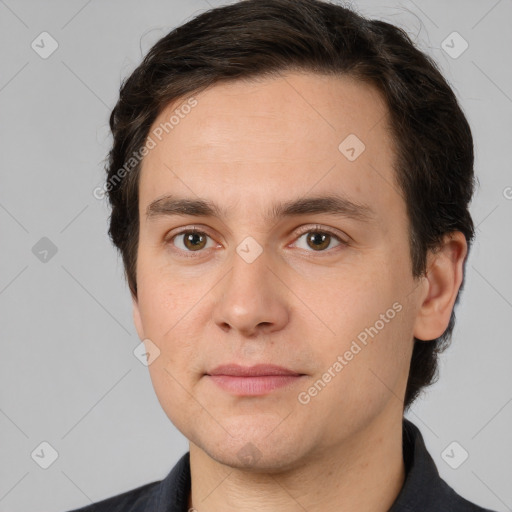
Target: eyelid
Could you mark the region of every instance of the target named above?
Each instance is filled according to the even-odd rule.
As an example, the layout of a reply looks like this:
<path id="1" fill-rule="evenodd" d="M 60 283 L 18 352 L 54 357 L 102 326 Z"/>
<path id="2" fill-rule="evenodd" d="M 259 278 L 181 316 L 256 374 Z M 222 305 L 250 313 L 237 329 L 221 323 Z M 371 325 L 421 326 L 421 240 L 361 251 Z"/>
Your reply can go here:
<path id="1" fill-rule="evenodd" d="M 351 243 L 345 238 L 349 238 L 348 235 L 343 235 L 338 231 L 333 228 L 320 226 L 322 225 L 314 224 L 316 225 L 302 226 L 296 234 L 294 241 L 289 245 L 293 246 L 298 243 L 299 239 L 305 234 L 314 232 L 326 234 L 335 239 L 339 243 L 334 247 L 323 250 L 317 251 L 304 249 L 299 247 L 296 248 L 303 253 L 308 255 L 308 258 L 311 257 L 315 258 L 328 257 L 338 253 L 338 251 L 343 250 L 349 247 Z"/>
<path id="2" fill-rule="evenodd" d="M 220 245 L 212 235 L 207 228 L 195 225 L 190 226 L 184 226 L 176 229 L 178 231 L 172 230 L 164 236 L 164 245 L 172 245 L 172 250 L 181 254 L 190 255 L 205 253 L 208 251 L 204 249 L 197 251 L 185 251 L 179 248 L 174 246 L 173 240 L 178 237 L 182 236 L 189 233 L 198 233 L 204 235 L 212 241 L 217 246 L 208 248 L 208 250 L 215 249 Z"/>
<path id="3" fill-rule="evenodd" d="M 345 238 L 349 238 L 347 235 L 333 228 L 323 226 L 318 224 L 310 225 L 303 226 L 297 231 L 297 236 L 301 236 L 306 233 L 311 232 L 319 232 L 331 235 L 337 238 L 341 243 L 347 244 L 350 242 Z"/>
<path id="4" fill-rule="evenodd" d="M 187 233 L 194 232 L 204 234 L 208 236 L 213 239 L 214 238 L 210 233 L 208 229 L 204 227 L 196 225 L 191 225 L 189 226 L 182 226 L 176 229 L 178 230 L 172 230 L 167 233 L 164 237 L 164 242 L 168 243 L 174 238 L 180 235 Z"/>
<path id="5" fill-rule="evenodd" d="M 311 225 L 305 225 L 295 230 L 294 242 L 303 235 L 310 232 L 320 232 L 332 236 L 339 242 L 341 246 L 345 246 L 349 245 L 349 241 L 345 239 L 348 235 L 343 236 L 342 234 L 333 228 L 322 226 L 318 224 Z M 186 233 L 196 232 L 205 235 L 218 244 L 207 228 L 195 225 L 179 227 L 177 232 L 173 230 L 164 236 L 164 243 L 168 244 L 171 243 L 173 239 Z M 204 253 L 204 250 L 194 251 L 184 251 L 175 247 L 173 250 L 191 255 L 195 253 Z M 318 251 L 317 254 L 324 253 L 329 253 L 337 248 L 327 250 L 325 251 Z"/>

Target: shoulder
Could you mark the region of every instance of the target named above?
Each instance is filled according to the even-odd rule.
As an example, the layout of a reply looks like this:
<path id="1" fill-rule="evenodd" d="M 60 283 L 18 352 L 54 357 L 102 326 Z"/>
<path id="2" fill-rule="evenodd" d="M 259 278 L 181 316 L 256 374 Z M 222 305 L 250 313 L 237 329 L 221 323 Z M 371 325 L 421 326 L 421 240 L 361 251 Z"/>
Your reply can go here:
<path id="1" fill-rule="evenodd" d="M 420 431 L 416 425 L 404 418 L 403 427 L 403 452 L 406 469 L 406 477 L 403 487 L 389 512 L 408 512 L 418 510 L 425 512 L 437 512 L 441 510 L 446 510 L 452 512 L 494 512 L 488 509 L 479 506 L 467 500 L 458 494 L 447 482 L 442 479 L 432 458 L 426 447 Z"/>
<path id="2" fill-rule="evenodd" d="M 108 498 L 78 509 L 74 509 L 68 512 L 141 512 L 145 510 L 148 503 L 154 495 L 157 488 L 161 482 L 152 482 L 136 488 Z"/>
<path id="3" fill-rule="evenodd" d="M 72 510 L 68 512 L 172 512 L 181 512 L 187 510 L 189 492 L 191 485 L 189 457 L 189 452 L 186 452 L 163 480 L 151 482 L 133 489 L 92 504 Z"/>
<path id="4" fill-rule="evenodd" d="M 438 504 L 444 508 L 454 512 L 495 512 L 489 509 L 481 507 L 469 501 L 460 495 L 449 485 L 441 478 L 439 478 L 439 486 L 441 489 L 439 494 L 443 496 L 443 499 Z"/>

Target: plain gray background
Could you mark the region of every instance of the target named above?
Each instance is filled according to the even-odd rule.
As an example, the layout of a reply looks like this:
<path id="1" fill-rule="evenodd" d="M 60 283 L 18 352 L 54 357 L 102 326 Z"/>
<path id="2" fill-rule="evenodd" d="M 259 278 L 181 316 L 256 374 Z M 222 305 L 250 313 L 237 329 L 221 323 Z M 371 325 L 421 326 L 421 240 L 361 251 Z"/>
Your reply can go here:
<path id="1" fill-rule="evenodd" d="M 116 101 L 121 79 L 129 74 L 154 42 L 173 28 L 202 11 L 226 3 L 213 1 L 55 0 L 50 1 L 0 0 L 0 160 L 1 178 L 0 197 L 1 245 L 0 278 L 1 341 L 0 372 L 0 512 L 63 511 L 96 501 L 164 477 L 187 448 L 186 439 L 174 428 L 156 400 L 147 369 L 132 353 L 140 342 L 132 324 L 130 299 L 120 261 L 107 237 L 107 204 L 94 198 L 91 191 L 103 181 L 103 160 L 109 148 L 108 116 Z M 509 153 L 512 140 L 511 1 L 394 1 L 362 0 L 355 3 L 360 13 L 402 26 L 425 52 L 433 56 L 454 88 L 471 125 L 475 141 L 476 169 L 480 182 L 471 210 L 477 227 L 477 240 L 471 253 L 452 346 L 441 358 L 439 381 L 415 404 L 408 416 L 420 429 L 442 476 L 465 498 L 498 511 L 512 510 L 512 389 L 510 320 L 512 316 L 511 226 L 512 214 L 512 178 Z M 455 440 L 455 459 L 466 451 L 470 456 L 456 469 L 451 468 L 442 453 Z M 31 47 L 34 40 L 39 52 L 51 50 L 52 41 L 41 32 L 48 32 L 59 47 L 45 59 Z M 46 470 L 39 466 L 52 452 L 43 442 L 49 443 L 59 456 Z M 468 48 L 454 59 L 467 41 Z"/>

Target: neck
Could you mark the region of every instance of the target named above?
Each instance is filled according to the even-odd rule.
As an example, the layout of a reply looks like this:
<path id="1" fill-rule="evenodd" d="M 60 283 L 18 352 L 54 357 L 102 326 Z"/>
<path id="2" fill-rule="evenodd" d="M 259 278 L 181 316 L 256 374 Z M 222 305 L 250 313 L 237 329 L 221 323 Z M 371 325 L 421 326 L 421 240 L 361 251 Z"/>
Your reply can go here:
<path id="1" fill-rule="evenodd" d="M 188 506 L 199 512 L 221 512 L 266 511 L 295 512 L 302 509 L 311 512 L 351 511 L 366 512 L 387 512 L 402 488 L 405 478 L 405 468 L 402 451 L 402 416 L 386 423 L 376 422 L 335 446 L 330 446 L 323 451 L 297 461 L 293 468 L 281 472 L 277 469 L 269 473 L 242 470 L 219 463 L 194 444 L 190 442 L 190 459 L 192 490 Z"/>

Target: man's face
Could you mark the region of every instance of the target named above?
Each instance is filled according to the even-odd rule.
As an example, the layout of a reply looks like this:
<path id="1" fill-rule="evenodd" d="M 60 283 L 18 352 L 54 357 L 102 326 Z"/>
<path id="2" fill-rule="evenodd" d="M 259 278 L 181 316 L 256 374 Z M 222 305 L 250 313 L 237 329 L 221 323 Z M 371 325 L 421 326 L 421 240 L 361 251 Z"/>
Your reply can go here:
<path id="1" fill-rule="evenodd" d="M 336 78 L 304 73 L 289 73 L 280 78 L 217 85 L 195 96 L 197 104 L 165 133 L 154 129 L 168 121 L 181 102 L 168 107 L 157 119 L 149 133 L 156 145 L 143 160 L 139 192 L 140 233 L 137 266 L 138 299 L 133 310 L 139 335 L 157 346 L 161 353 L 149 366 L 152 382 L 163 409 L 179 430 L 212 458 L 234 467 L 285 468 L 346 447 L 365 429 L 401 417 L 419 301 L 411 269 L 406 208 L 395 184 L 392 147 L 384 101 L 373 88 L 348 78 Z M 272 364 L 291 370 L 298 376 L 248 377 L 212 376 L 218 366 L 232 364 L 248 367 Z M 178 211 L 159 201 L 168 196 L 175 200 L 202 200 L 218 207 L 219 215 Z M 323 201 L 286 210 L 292 202 L 329 197 L 345 200 L 338 212 L 326 211 Z"/>

